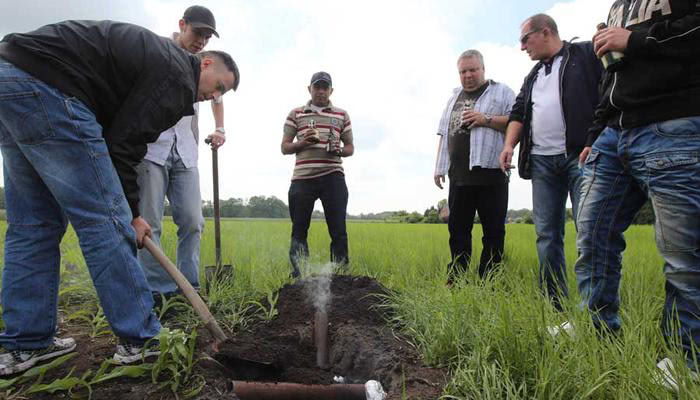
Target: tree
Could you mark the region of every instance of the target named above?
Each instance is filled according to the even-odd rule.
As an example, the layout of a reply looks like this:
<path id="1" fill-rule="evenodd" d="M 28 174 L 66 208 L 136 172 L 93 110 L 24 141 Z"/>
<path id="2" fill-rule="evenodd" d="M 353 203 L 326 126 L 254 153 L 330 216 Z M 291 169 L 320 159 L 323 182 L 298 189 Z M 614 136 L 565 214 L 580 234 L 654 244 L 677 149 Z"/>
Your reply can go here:
<path id="1" fill-rule="evenodd" d="M 2 187 L 0 187 L 0 209 L 5 209 L 5 201 L 4 188 Z"/>
<path id="2" fill-rule="evenodd" d="M 423 221 L 424 223 L 428 223 L 435 224 L 443 222 L 440 220 L 438 210 L 433 206 L 429 207 L 431 208 L 425 210 L 423 217 Z"/>
<path id="3" fill-rule="evenodd" d="M 253 196 L 248 203 L 248 208 L 250 213 L 250 217 L 261 218 L 285 218 L 289 217 L 288 208 L 284 202 L 274 196 L 269 197 L 261 196 Z"/>

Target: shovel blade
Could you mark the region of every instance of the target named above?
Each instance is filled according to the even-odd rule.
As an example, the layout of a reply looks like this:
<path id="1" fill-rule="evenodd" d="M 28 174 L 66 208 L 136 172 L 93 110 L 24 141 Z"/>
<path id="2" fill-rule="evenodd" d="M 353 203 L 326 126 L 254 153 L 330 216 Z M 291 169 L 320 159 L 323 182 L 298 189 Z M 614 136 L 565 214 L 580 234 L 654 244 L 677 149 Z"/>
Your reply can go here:
<path id="1" fill-rule="evenodd" d="M 233 273 L 233 269 L 232 265 L 228 264 L 223 265 L 219 266 L 214 265 L 205 267 L 206 289 L 208 294 L 211 286 L 210 283 L 225 280 L 231 277 Z"/>

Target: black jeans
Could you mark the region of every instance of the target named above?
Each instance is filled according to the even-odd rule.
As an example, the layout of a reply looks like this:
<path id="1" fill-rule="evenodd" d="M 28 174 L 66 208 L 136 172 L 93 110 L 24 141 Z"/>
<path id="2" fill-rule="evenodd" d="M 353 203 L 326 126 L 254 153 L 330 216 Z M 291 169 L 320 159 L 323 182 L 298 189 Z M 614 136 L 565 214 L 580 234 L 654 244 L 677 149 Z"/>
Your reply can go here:
<path id="1" fill-rule="evenodd" d="M 466 271 L 470 262 L 472 250 L 471 235 L 475 213 L 478 212 L 483 230 L 483 250 L 480 258 L 479 273 L 481 277 L 485 277 L 502 259 L 504 250 L 505 222 L 508 200 L 508 183 L 505 181 L 496 185 L 459 186 L 450 184 L 448 202 L 450 211 L 448 225 L 450 236 L 449 242 L 451 251 L 452 261 L 448 269 L 450 281 Z"/>
<path id="2" fill-rule="evenodd" d="M 290 216 L 293 224 L 292 229 L 290 249 L 289 253 L 292 266 L 292 277 L 298 277 L 300 273 L 299 262 L 302 258 L 307 258 L 309 253 L 307 239 L 307 235 L 314 206 L 316 199 L 321 200 L 331 240 L 330 247 L 330 255 L 331 261 L 344 266 L 349 262 L 348 253 L 348 244 L 346 228 L 346 213 L 348 198 L 348 192 L 343 173 L 335 172 L 317 178 L 296 180 L 292 182 L 289 190 L 288 197 Z"/>

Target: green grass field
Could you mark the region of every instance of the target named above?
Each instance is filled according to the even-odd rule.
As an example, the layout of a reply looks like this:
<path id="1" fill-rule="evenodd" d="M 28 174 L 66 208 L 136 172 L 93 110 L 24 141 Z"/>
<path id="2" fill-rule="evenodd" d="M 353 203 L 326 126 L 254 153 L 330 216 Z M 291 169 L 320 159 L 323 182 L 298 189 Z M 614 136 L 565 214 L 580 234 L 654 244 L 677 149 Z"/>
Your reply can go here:
<path id="1" fill-rule="evenodd" d="M 664 298 L 662 261 L 655 248 L 653 228 L 649 226 L 633 226 L 627 234 L 628 245 L 625 253 L 621 291 L 623 334 L 619 340 L 597 337 L 587 316 L 579 310 L 573 267 L 576 255 L 574 225 L 567 226 L 566 249 L 571 297 L 566 314 L 556 313 L 541 296 L 537 284 L 537 263 L 534 227 L 530 225 L 507 225 L 505 265 L 492 282 L 475 284 L 462 283 L 451 290 L 445 287 L 446 265 L 449 260 L 448 235 L 446 225 L 417 225 L 351 222 L 348 226 L 352 274 L 373 276 L 395 292 L 389 306 L 396 310 L 392 325 L 412 339 L 429 364 L 448 367 L 453 377 L 444 392 L 444 399 L 700 399 L 700 387 L 683 384 L 679 394 L 670 393 L 654 382 L 655 362 L 669 355 L 680 364 L 679 356 L 664 345 L 659 328 L 660 314 Z M 223 261 L 235 265 L 235 279 L 229 291 L 209 301 L 221 304 L 241 304 L 273 292 L 288 281 L 289 270 L 287 256 L 291 224 L 286 220 L 226 220 L 222 223 Z M 94 297 L 75 236 L 71 230 L 62 242 L 64 284 L 61 296 L 61 307 L 75 304 L 76 298 Z M 325 223 L 314 220 L 309 235 L 312 263 L 324 264 L 329 259 L 329 241 Z M 577 336 L 552 339 L 546 332 L 546 326 L 560 323 L 568 318 L 576 322 Z M 213 222 L 208 220 L 202 243 L 201 265 L 214 264 Z M 235 329 L 240 321 L 235 307 L 216 307 L 218 320 L 229 329 Z M 176 238 L 174 224 L 166 222 L 162 245 L 169 257 L 174 258 Z M 474 228 L 475 255 L 480 253 L 480 226 Z M 6 227 L 3 221 L 0 232 L 3 238 Z M 475 274 L 468 277 L 477 281 Z"/>

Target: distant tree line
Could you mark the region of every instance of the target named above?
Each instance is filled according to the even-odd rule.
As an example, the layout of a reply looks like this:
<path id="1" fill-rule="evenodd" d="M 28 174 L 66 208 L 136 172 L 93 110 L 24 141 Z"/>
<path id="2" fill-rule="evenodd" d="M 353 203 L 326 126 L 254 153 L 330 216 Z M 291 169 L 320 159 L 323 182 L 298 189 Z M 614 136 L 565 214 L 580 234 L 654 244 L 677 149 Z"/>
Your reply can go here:
<path id="1" fill-rule="evenodd" d="M 239 198 L 231 198 L 220 201 L 220 212 L 222 217 L 231 218 L 289 218 L 288 206 L 281 200 L 274 196 L 254 196 L 247 200 Z M 439 201 L 437 205 L 430 206 L 422 214 L 418 212 L 408 212 L 404 210 L 354 215 L 347 215 L 348 219 L 365 220 L 378 220 L 399 223 L 427 223 L 432 224 L 443 223 L 439 216 L 440 210 L 447 206 L 447 198 Z M 527 209 L 508 210 L 506 220 L 510 223 L 518 223 L 533 224 L 532 211 Z M 651 202 L 647 201 L 634 218 L 633 224 L 653 224 L 655 217 Z M 213 217 L 213 202 L 204 200 L 202 208 L 205 217 Z M 0 209 L 5 210 L 4 188 L 0 187 Z M 312 218 L 324 218 L 324 213 L 316 210 L 312 213 Z M 173 215 L 170 205 L 166 204 L 165 215 Z M 573 220 L 573 215 L 571 209 L 567 209 L 567 220 Z M 478 213 L 475 218 L 475 222 L 479 223 Z"/>
<path id="2" fill-rule="evenodd" d="M 254 196 L 247 200 L 239 198 L 231 198 L 219 201 L 220 216 L 226 218 L 289 218 L 289 213 L 287 205 L 281 200 L 274 196 L 267 197 L 265 196 Z M 214 217 L 213 201 L 203 201 L 202 209 L 204 217 Z M 172 209 L 170 205 L 166 204 L 165 211 L 165 215 L 172 215 Z"/>

